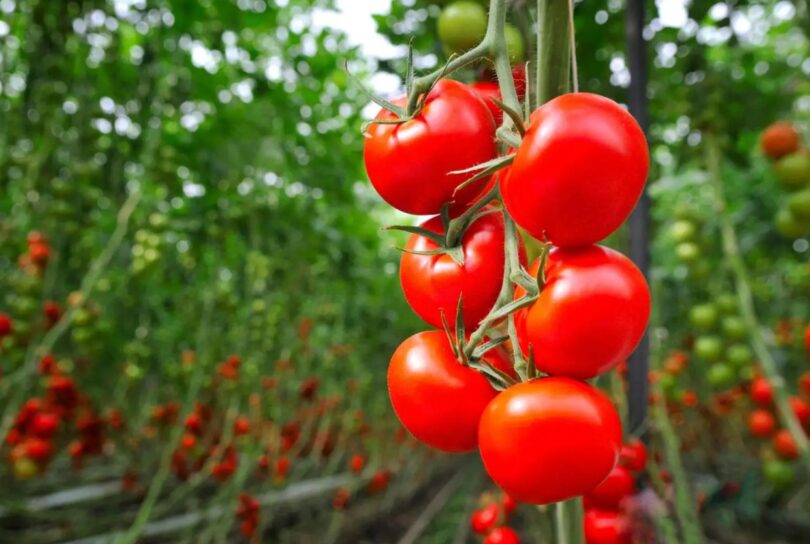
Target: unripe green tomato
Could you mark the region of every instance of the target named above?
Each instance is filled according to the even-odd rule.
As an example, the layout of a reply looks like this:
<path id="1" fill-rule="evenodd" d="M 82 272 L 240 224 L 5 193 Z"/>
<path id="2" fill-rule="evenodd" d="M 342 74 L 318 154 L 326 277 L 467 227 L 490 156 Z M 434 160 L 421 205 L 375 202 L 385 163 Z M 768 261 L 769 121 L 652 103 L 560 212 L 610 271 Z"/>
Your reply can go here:
<path id="1" fill-rule="evenodd" d="M 810 152 L 804 151 L 798 151 L 784 157 L 775 163 L 773 167 L 778 180 L 782 186 L 789 190 L 796 190 L 810 184 Z"/>
<path id="2" fill-rule="evenodd" d="M 726 359 L 734 367 L 739 368 L 750 365 L 753 359 L 753 355 L 751 350 L 746 344 L 733 344 L 726 349 Z"/>
<path id="3" fill-rule="evenodd" d="M 810 188 L 806 188 L 792 194 L 788 198 L 788 210 L 792 213 L 794 217 L 801 221 L 810 221 Z"/>
<path id="4" fill-rule="evenodd" d="M 143 370 L 137 365 L 133 363 L 128 363 L 125 368 L 125 375 L 128 379 L 133 380 L 140 380 L 143 376 Z"/>
<path id="5" fill-rule="evenodd" d="M 718 336 L 700 336 L 695 341 L 693 349 L 695 354 L 700 358 L 709 362 L 719 361 L 723 353 L 723 341 Z"/>
<path id="6" fill-rule="evenodd" d="M 662 374 L 659 379 L 658 384 L 662 392 L 668 396 L 674 392 L 677 386 L 676 377 L 670 374 Z"/>
<path id="7" fill-rule="evenodd" d="M 753 380 L 756 376 L 757 372 L 753 365 L 749 365 L 737 369 L 737 374 L 739 381 L 749 381 Z"/>
<path id="8" fill-rule="evenodd" d="M 15 460 L 13 464 L 13 471 L 16 479 L 23 480 L 30 479 L 38 473 L 39 469 L 36 463 L 28 457 L 22 457 Z"/>
<path id="9" fill-rule="evenodd" d="M 722 388 L 731 385 L 736 380 L 736 374 L 733 368 L 725 362 L 716 362 L 709 366 L 707 373 L 707 380 L 712 387 Z"/>
<path id="10" fill-rule="evenodd" d="M 716 307 L 710 303 L 695 305 L 690 309 L 689 316 L 689 320 L 692 325 L 700 329 L 706 330 L 714 327 L 718 318 L 718 312 Z"/>
<path id="11" fill-rule="evenodd" d="M 693 280 L 703 280 L 709 277 L 712 271 L 712 267 L 709 262 L 703 260 L 698 261 L 688 265 L 688 276 Z"/>
<path id="12" fill-rule="evenodd" d="M 779 489 L 787 487 L 791 485 L 795 478 L 795 470 L 792 463 L 777 459 L 771 459 L 764 462 L 763 467 L 763 474 L 766 481 L 772 486 Z"/>
<path id="13" fill-rule="evenodd" d="M 509 58 L 511 64 L 517 64 L 524 60 L 525 56 L 525 49 L 522 35 L 516 27 L 507 23 L 505 26 L 505 36 Z"/>
<path id="14" fill-rule="evenodd" d="M 71 329 L 71 336 L 74 342 L 78 344 L 86 344 L 92 338 L 93 334 L 93 330 L 85 327 L 79 327 Z"/>
<path id="15" fill-rule="evenodd" d="M 807 230 L 807 226 L 790 212 L 788 208 L 783 208 L 778 211 L 774 220 L 777 231 L 783 236 L 787 238 L 798 238 L 803 236 Z"/>
<path id="16" fill-rule="evenodd" d="M 38 312 L 38 304 L 34 298 L 27 296 L 17 296 L 10 299 L 11 306 L 13 309 L 15 317 L 19 318 L 24 317 L 29 317 Z"/>
<path id="17" fill-rule="evenodd" d="M 725 316 L 721 322 L 721 329 L 726 338 L 733 340 L 740 340 L 746 338 L 748 335 L 747 327 L 743 319 L 738 316 Z"/>
<path id="18" fill-rule="evenodd" d="M 736 295 L 732 293 L 721 293 L 715 297 L 715 303 L 722 314 L 731 314 L 737 312 L 738 299 Z"/>
<path id="19" fill-rule="evenodd" d="M 696 261 L 701 255 L 700 249 L 698 245 L 692 242 L 684 242 L 678 244 L 675 248 L 676 257 L 681 261 L 685 263 L 691 263 Z"/>
<path id="20" fill-rule="evenodd" d="M 439 37 L 446 50 L 452 53 L 462 53 L 476 46 L 484 37 L 487 25 L 487 14 L 482 6 L 469 0 L 460 0 L 450 4 L 443 9 L 438 21 L 438 29 Z"/>
<path id="21" fill-rule="evenodd" d="M 697 232 L 697 227 L 695 223 L 689 220 L 680 220 L 673 222 L 669 229 L 669 236 L 677 243 L 687 242 L 688 241 L 693 240 Z"/>
<path id="22" fill-rule="evenodd" d="M 74 312 L 72 321 L 75 325 L 80 327 L 88 324 L 92 321 L 93 317 L 91 313 L 87 310 L 83 308 L 79 308 Z"/>
<path id="23" fill-rule="evenodd" d="M 160 229 L 166 226 L 168 219 L 166 215 L 161 213 L 156 212 L 149 215 L 149 223 L 153 228 Z"/>
<path id="24" fill-rule="evenodd" d="M 694 221 L 697 216 L 695 206 L 692 202 L 685 200 L 681 200 L 675 204 L 673 211 L 673 215 L 676 219 L 681 220 L 685 220 Z"/>

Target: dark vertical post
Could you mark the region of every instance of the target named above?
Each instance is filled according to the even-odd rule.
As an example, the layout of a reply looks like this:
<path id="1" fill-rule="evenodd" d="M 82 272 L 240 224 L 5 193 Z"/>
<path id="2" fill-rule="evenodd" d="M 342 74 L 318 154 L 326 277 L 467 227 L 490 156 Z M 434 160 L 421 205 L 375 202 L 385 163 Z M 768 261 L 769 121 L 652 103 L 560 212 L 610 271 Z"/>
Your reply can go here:
<path id="1" fill-rule="evenodd" d="M 626 12 L 625 31 L 628 64 L 631 76 L 628 97 L 629 109 L 644 131 L 648 133 L 649 122 L 647 106 L 647 63 L 646 46 L 643 36 L 645 17 L 645 0 L 628 0 Z M 647 417 L 648 399 L 648 377 L 650 349 L 649 333 L 645 333 L 644 337 L 629 361 L 629 395 L 628 404 L 629 431 L 634 434 L 639 432 L 643 427 Z M 649 238 L 650 214 L 650 200 L 645 191 L 630 218 L 629 255 L 649 280 L 650 264 Z"/>

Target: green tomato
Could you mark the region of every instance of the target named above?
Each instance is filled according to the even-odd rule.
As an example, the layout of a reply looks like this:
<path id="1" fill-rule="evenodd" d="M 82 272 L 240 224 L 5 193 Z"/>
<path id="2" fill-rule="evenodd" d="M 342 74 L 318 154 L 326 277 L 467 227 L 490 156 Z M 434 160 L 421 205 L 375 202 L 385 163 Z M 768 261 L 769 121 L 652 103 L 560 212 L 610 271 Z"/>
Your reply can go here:
<path id="1" fill-rule="evenodd" d="M 749 365 L 738 369 L 737 372 L 737 376 L 740 381 L 748 382 L 754 379 L 757 372 L 753 365 Z"/>
<path id="2" fill-rule="evenodd" d="M 792 484 L 795 478 L 795 470 L 792 463 L 776 459 L 766 460 L 763 466 L 763 474 L 767 482 L 772 486 L 776 488 L 783 488 Z"/>
<path id="3" fill-rule="evenodd" d="M 705 361 L 712 362 L 718 361 L 721 357 L 723 352 L 723 343 L 722 339 L 716 336 L 700 336 L 695 341 L 693 349 L 696 355 Z"/>
<path id="4" fill-rule="evenodd" d="M 688 263 L 694 262 L 699 258 L 701 254 L 699 246 L 693 242 L 685 242 L 677 244 L 675 248 L 676 257 L 683 262 Z"/>
<path id="5" fill-rule="evenodd" d="M 443 9 L 438 21 L 438 29 L 439 37 L 446 50 L 452 53 L 462 53 L 478 45 L 485 35 L 487 24 L 487 14 L 482 6 L 469 0 L 462 0 L 451 3 Z"/>
<path id="6" fill-rule="evenodd" d="M 691 308 L 689 314 L 689 320 L 692 325 L 700 329 L 706 330 L 714 327 L 718 318 L 718 312 L 716 307 L 710 303 L 706 303 L 697 305 Z"/>
<path id="7" fill-rule="evenodd" d="M 733 344 L 726 349 L 726 358 L 731 365 L 737 368 L 741 368 L 750 365 L 753 359 L 753 355 L 751 350 L 746 344 Z"/>
<path id="8" fill-rule="evenodd" d="M 721 322 L 721 329 L 726 338 L 733 340 L 740 340 L 746 338 L 748 335 L 748 329 L 743 319 L 738 316 L 725 316 Z"/>
<path id="9" fill-rule="evenodd" d="M 717 388 L 721 388 L 729 386 L 735 381 L 736 375 L 734 369 L 726 363 L 722 362 L 718 362 L 711 365 L 708 369 L 706 378 L 710 385 Z"/>
<path id="10" fill-rule="evenodd" d="M 716 296 L 715 299 L 715 303 L 719 309 L 723 314 L 731 314 L 736 312 L 737 308 L 738 300 L 736 295 L 732 293 L 723 293 Z"/>
<path id="11" fill-rule="evenodd" d="M 678 220 L 687 220 L 694 221 L 697 216 L 694 203 L 687 200 L 681 200 L 676 203 L 673 210 L 673 216 Z"/>
<path id="12" fill-rule="evenodd" d="M 807 230 L 807 225 L 806 225 L 796 217 L 793 214 L 789 209 L 783 208 L 778 211 L 774 220 L 777 231 L 785 237 L 792 239 L 802 237 Z"/>
<path id="13" fill-rule="evenodd" d="M 779 182 L 788 190 L 795 190 L 810 184 L 810 154 L 806 151 L 798 151 L 786 156 L 778 161 L 774 164 L 774 171 Z"/>
<path id="14" fill-rule="evenodd" d="M 810 187 L 799 191 L 789 196 L 787 204 L 789 210 L 796 219 L 803 221 L 810 221 Z"/>
<path id="15" fill-rule="evenodd" d="M 669 236 L 677 243 L 687 242 L 693 240 L 697 232 L 697 227 L 695 223 L 689 220 L 680 220 L 673 222 L 669 229 Z"/>
<path id="16" fill-rule="evenodd" d="M 522 35 L 516 27 L 507 23 L 505 26 L 505 36 L 510 63 L 515 64 L 519 63 L 525 59 L 525 49 Z"/>
<path id="17" fill-rule="evenodd" d="M 691 279 L 696 280 L 703 280 L 710 276 L 712 269 L 711 265 L 705 260 L 701 260 L 690 264 L 688 270 L 688 275 Z"/>

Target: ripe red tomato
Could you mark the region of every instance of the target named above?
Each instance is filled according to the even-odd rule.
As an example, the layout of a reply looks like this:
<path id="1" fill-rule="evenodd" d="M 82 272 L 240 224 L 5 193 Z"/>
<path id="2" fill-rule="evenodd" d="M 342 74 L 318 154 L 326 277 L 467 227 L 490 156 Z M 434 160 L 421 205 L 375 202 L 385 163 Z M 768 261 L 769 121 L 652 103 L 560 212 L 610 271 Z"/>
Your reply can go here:
<path id="1" fill-rule="evenodd" d="M 419 440 L 437 449 L 448 452 L 460 452 L 473 450 L 476 446 L 478 424 L 483 410 L 495 396 L 496 392 L 482 374 L 458 362 L 444 332 L 434 330 L 415 334 L 404 341 L 397 349 L 392 357 L 388 370 L 388 390 L 394 410 L 405 428 Z"/>
<path id="2" fill-rule="evenodd" d="M 782 121 L 771 124 L 761 135 L 760 144 L 765 155 L 772 159 L 777 159 L 783 156 L 796 151 L 800 145 L 800 140 L 798 132 L 790 123 Z"/>
<path id="3" fill-rule="evenodd" d="M 632 475 L 628 469 L 621 465 L 616 465 L 602 482 L 587 493 L 584 498 L 589 507 L 595 507 L 613 511 L 617 511 L 625 498 L 634 494 L 636 490 L 635 481 Z"/>
<path id="4" fill-rule="evenodd" d="M 553 248 L 548 257 L 546 267 L 546 283 L 537 301 L 530 307 L 516 315 L 516 323 L 522 350 L 527 354 L 531 343 L 538 369 L 545 373 L 581 379 L 588 379 L 608 371 L 630 355 L 640 340 L 647 325 L 650 311 L 650 295 L 644 276 L 629 259 L 614 250 L 600 246 L 589 246 L 580 248 Z M 538 259 L 529 272 L 536 277 L 539 267 Z M 515 297 L 522 296 L 524 290 L 518 289 Z"/>
<path id="5" fill-rule="evenodd" d="M 773 401 L 773 394 L 772 387 L 765 378 L 757 377 L 752 380 L 750 387 L 750 396 L 754 403 L 762 407 L 767 407 L 771 405 Z"/>
<path id="6" fill-rule="evenodd" d="M 510 528 L 506 527 L 500 527 L 493 530 L 484 541 L 483 544 L 520 544 L 520 540 L 516 532 Z"/>
<path id="7" fill-rule="evenodd" d="M 399 124 L 371 124 L 367 131 L 364 149 L 365 166 L 371 183 L 386 202 L 404 212 L 420 215 L 438 214 L 444 204 L 452 201 L 456 207 L 463 207 L 474 199 L 487 184 L 487 179 L 478 180 L 454 194 L 455 188 L 475 174 L 449 174 L 493 159 L 497 153 L 494 135 L 495 123 L 486 105 L 469 86 L 450 80 L 441 80 L 428 96 L 422 109 L 413 119 Z M 390 121 L 396 118 L 394 114 L 383 109 L 376 119 Z"/>
<path id="8" fill-rule="evenodd" d="M 498 83 L 493 81 L 479 81 L 471 84 L 471 87 L 477 92 L 479 96 L 486 104 L 495 121 L 496 125 L 500 126 L 503 119 L 503 110 L 491 99 L 494 98 L 502 102 L 502 99 L 500 89 Z"/>
<path id="9" fill-rule="evenodd" d="M 644 470 L 646 466 L 648 457 L 647 449 L 643 442 L 637 439 L 633 439 L 628 443 L 621 446 L 620 453 L 620 463 L 632 472 L 640 472 Z"/>
<path id="10" fill-rule="evenodd" d="M 596 509 L 591 509 L 586 512 L 584 520 L 584 527 L 586 542 L 588 544 L 632 544 L 632 536 L 627 523 L 623 515 L 617 512 L 604 511 Z"/>
<path id="11" fill-rule="evenodd" d="M 779 456 L 784 459 L 791 460 L 798 458 L 799 454 L 798 448 L 794 440 L 789 431 L 785 430 L 780 430 L 773 436 L 773 446 Z"/>
<path id="12" fill-rule="evenodd" d="M 500 509 L 497 503 L 493 503 L 473 512 L 471 519 L 471 528 L 476 534 L 485 535 L 498 525 L 500 518 Z"/>
<path id="13" fill-rule="evenodd" d="M 791 396 L 789 400 L 792 410 L 802 426 L 807 426 L 810 421 L 810 405 L 805 401 L 799 397 Z"/>
<path id="14" fill-rule="evenodd" d="M 774 432 L 776 425 L 776 421 L 769 411 L 760 409 L 754 411 L 749 415 L 748 422 L 748 427 L 751 434 L 756 437 L 765 438 L 769 436 Z"/>
<path id="15" fill-rule="evenodd" d="M 508 494 L 504 492 L 502 499 L 502 505 L 506 514 L 511 515 L 517 508 L 518 502 Z"/>
<path id="16" fill-rule="evenodd" d="M 434 327 L 442 328 L 441 314 L 442 310 L 448 323 L 454 323 L 459 297 L 463 295 L 463 310 L 465 326 L 474 327 L 486 316 L 496 301 L 500 291 L 503 278 L 504 260 L 504 225 L 502 213 L 491 213 L 476 220 L 466 231 L 461 241 L 465 264 L 459 265 L 447 254 L 425 255 L 403 252 L 400 265 L 400 279 L 404 295 L 410 306 L 421 318 Z M 406 251 L 429 251 L 439 248 L 435 242 L 424 236 L 412 234 L 406 245 Z M 444 233 L 441 218 L 435 217 L 422 224 L 424 228 L 437 233 Z M 525 252 L 521 243 L 521 262 L 526 263 Z"/>
<path id="17" fill-rule="evenodd" d="M 488 473 L 501 488 L 518 501 L 536 504 L 548 504 L 584 494 L 602 481 L 616 464 L 622 437 L 621 423 L 618 414 L 606 395 L 585 383 L 562 377 L 549 377 L 515 385 L 499 394 L 487 407 L 481 418 L 478 439 L 481 456 Z"/>
<path id="18" fill-rule="evenodd" d="M 4 313 L 0 313 L 0 339 L 9 334 L 13 331 L 13 322 L 10 316 Z"/>
<path id="19" fill-rule="evenodd" d="M 535 237 L 565 247 L 591 244 L 603 239 L 616 230 L 629 215 L 641 195 L 648 171 L 649 161 L 647 145 L 643 132 L 631 115 L 615 102 L 602 96 L 586 93 L 574 93 L 561 96 L 541 106 L 531 115 L 529 128 L 518 150 L 508 176 L 502 178 L 502 193 L 505 206 L 517 223 Z"/>

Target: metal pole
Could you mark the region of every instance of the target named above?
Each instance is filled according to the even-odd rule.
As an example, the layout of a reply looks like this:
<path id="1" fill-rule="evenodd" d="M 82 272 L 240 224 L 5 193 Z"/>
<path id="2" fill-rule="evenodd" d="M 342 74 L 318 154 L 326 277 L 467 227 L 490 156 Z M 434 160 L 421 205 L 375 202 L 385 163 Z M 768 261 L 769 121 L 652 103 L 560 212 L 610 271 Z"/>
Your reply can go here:
<path id="1" fill-rule="evenodd" d="M 646 44 L 643 37 L 643 32 L 645 17 L 645 0 L 628 0 L 625 21 L 625 33 L 628 63 L 631 76 L 628 95 L 629 109 L 647 135 L 649 124 L 647 104 L 647 63 Z M 650 350 L 648 331 L 629 360 L 629 382 L 628 415 L 629 431 L 637 435 L 643 428 L 647 417 L 648 401 L 648 377 Z M 629 220 L 629 256 L 649 280 L 650 266 L 649 236 L 650 218 L 650 201 L 646 189 Z"/>

